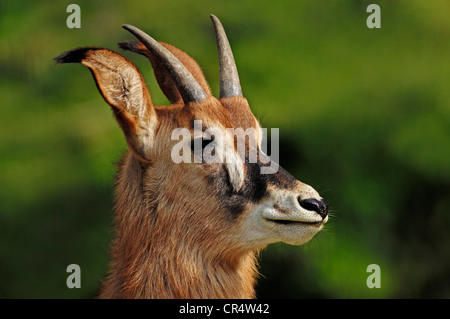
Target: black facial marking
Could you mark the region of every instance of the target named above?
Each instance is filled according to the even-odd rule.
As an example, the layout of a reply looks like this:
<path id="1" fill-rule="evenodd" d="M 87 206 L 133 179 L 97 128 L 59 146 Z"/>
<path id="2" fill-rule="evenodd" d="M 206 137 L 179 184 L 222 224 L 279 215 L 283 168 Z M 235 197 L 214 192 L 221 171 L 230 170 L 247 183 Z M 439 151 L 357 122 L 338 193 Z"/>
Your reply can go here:
<path id="1" fill-rule="evenodd" d="M 264 176 L 260 174 L 258 164 L 253 164 L 245 163 L 246 169 L 246 176 L 242 187 L 239 191 L 235 191 L 230 181 L 230 178 L 226 164 L 217 164 L 222 166 L 219 172 L 208 177 L 208 181 L 212 186 L 220 200 L 230 213 L 233 219 L 240 215 L 244 210 L 247 203 L 251 202 L 255 203 L 262 199 L 266 194 L 267 185 Z"/>
<path id="2" fill-rule="evenodd" d="M 193 153 L 195 150 L 195 140 L 198 140 L 200 147 L 201 145 L 201 150 L 202 150 L 209 144 L 214 141 L 214 137 L 213 135 L 211 139 L 207 139 L 202 137 L 196 138 L 198 139 L 193 139 L 190 143 L 190 147 Z"/>
<path id="3" fill-rule="evenodd" d="M 249 163 L 246 160 L 245 167 L 245 177 L 243 185 L 239 191 L 235 191 L 230 181 L 228 170 L 225 164 L 217 164 L 222 166 L 219 172 L 208 177 L 208 181 L 216 193 L 220 200 L 228 210 L 233 219 L 240 215 L 244 211 L 245 207 L 248 203 L 259 203 L 264 197 L 268 196 L 267 188 L 269 184 L 281 188 L 289 189 L 295 186 L 297 180 L 285 170 L 281 166 L 276 174 L 261 174 L 261 167 L 269 164 L 255 163 Z"/>
<path id="4" fill-rule="evenodd" d="M 278 172 L 274 174 L 267 174 L 267 183 L 271 185 L 273 185 L 279 188 L 289 189 L 290 188 L 294 187 L 298 180 L 288 172 L 280 166 L 278 166 Z"/>
<path id="5" fill-rule="evenodd" d="M 261 168 L 259 163 L 245 163 L 246 170 L 246 174 L 244 184 L 241 190 L 244 196 L 250 201 L 255 203 L 260 201 L 266 194 L 268 181 L 268 175 L 261 174 Z"/>

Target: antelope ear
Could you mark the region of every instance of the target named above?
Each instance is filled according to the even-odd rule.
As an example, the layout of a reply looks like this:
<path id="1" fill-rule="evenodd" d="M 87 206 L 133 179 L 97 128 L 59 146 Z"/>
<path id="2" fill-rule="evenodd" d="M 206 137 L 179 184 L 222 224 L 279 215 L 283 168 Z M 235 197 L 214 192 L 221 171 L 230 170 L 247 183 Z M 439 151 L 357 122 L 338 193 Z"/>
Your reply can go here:
<path id="1" fill-rule="evenodd" d="M 141 74 L 133 64 L 127 59 L 119 54 L 107 49 L 94 47 L 84 47 L 71 50 L 63 53 L 54 59 L 58 63 L 81 63 L 90 69 L 93 75 L 99 90 L 106 102 L 111 106 L 119 124 L 124 132 L 125 136 L 130 147 L 141 159 L 148 160 L 148 154 L 152 143 L 153 131 L 157 121 L 156 113 L 152 104 L 151 98 Z"/>
<path id="2" fill-rule="evenodd" d="M 122 49 L 127 50 L 146 56 L 151 62 L 155 75 L 155 77 L 162 91 L 172 104 L 180 103 L 182 102 L 182 98 L 173 79 L 164 65 L 158 58 L 139 41 L 125 41 L 117 44 Z M 174 55 L 187 69 L 192 75 L 208 96 L 211 96 L 211 92 L 207 81 L 200 67 L 195 60 L 183 51 L 169 44 L 162 42 L 158 42 Z"/>

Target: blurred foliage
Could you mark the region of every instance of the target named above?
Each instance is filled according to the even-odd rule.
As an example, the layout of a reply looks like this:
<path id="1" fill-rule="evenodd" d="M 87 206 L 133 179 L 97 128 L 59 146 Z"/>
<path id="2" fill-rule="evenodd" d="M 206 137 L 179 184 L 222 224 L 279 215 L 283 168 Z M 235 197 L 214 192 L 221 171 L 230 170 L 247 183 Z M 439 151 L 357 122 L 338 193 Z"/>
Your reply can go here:
<path id="1" fill-rule="evenodd" d="M 115 49 L 117 42 L 131 38 L 120 26 L 124 23 L 135 24 L 160 40 L 174 44 L 194 57 L 202 67 L 214 93 L 218 93 L 218 65 L 214 34 L 208 14 L 213 13 L 221 19 L 228 33 L 238 65 L 244 92 L 264 127 L 280 127 L 281 164 L 302 181 L 314 186 L 328 201 L 333 211 L 325 230 L 304 247 L 272 244 L 261 253 L 261 276 L 257 289 L 259 297 L 386 298 L 450 297 L 450 92 L 450 4 L 447 0 L 431 1 L 410 0 L 386 1 L 271 1 L 265 0 L 215 1 L 107 1 L 77 1 L 81 8 L 82 29 L 68 29 L 66 7 L 74 1 L 10 1 L 0 0 L 0 211 L 0 298 L 89 298 L 94 297 L 108 266 L 108 250 L 112 233 L 112 207 L 115 164 L 126 149 L 126 143 L 107 106 L 99 95 L 89 72 L 79 64 L 55 67 L 52 57 L 77 46 L 94 45 Z M 141 57 L 125 53 L 141 69 L 156 103 L 168 103 L 158 88 L 148 62 Z M 72 263 L 80 264 L 82 272 L 82 289 L 66 288 L 66 266 Z M 381 4 L 382 29 L 368 29 L 366 8 L 371 3 Z M 381 289 L 368 289 L 366 266 L 373 263 L 381 266 Z"/>

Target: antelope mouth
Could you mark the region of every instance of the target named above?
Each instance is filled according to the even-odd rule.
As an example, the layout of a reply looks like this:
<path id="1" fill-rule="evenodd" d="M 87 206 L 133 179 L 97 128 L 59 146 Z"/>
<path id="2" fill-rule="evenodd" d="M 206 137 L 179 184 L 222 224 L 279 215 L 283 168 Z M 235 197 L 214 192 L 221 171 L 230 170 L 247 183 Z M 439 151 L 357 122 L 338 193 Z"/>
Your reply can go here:
<path id="1" fill-rule="evenodd" d="M 323 221 L 315 222 L 299 221 L 295 220 L 277 219 L 268 219 L 266 218 L 267 221 L 280 225 L 287 225 L 287 226 L 291 225 L 295 226 L 296 225 L 308 226 L 315 227 L 319 227 L 323 225 L 324 224 Z"/>

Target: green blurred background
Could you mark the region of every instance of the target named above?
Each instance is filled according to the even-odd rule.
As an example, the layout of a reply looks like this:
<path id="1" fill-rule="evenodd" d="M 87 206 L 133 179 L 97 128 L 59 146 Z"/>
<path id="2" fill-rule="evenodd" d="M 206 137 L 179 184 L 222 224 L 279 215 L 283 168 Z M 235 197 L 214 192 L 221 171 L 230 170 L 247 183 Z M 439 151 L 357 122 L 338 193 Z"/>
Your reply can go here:
<path id="1" fill-rule="evenodd" d="M 170 43 L 186 51 L 200 63 L 216 97 L 218 93 L 218 64 L 214 33 L 209 14 L 213 13 L 221 19 L 228 33 L 237 62 L 244 92 L 263 127 L 280 127 L 280 163 L 299 179 L 315 187 L 329 202 L 333 214 L 324 231 L 303 247 L 272 244 L 261 253 L 261 275 L 257 287 L 258 297 L 289 298 L 450 298 L 450 3 L 446 1 L 401 0 L 395 1 L 270 1 L 266 0 L 212 1 L 76 1 L 81 8 L 81 29 L 66 28 L 67 6 L 74 1 L 0 1 L 0 298 L 91 298 L 96 294 L 108 265 L 108 249 L 112 235 L 112 207 L 115 164 L 126 149 L 125 140 L 108 107 L 99 94 L 89 71 L 81 65 L 55 66 L 52 58 L 69 49 L 90 44 L 118 50 L 115 43 L 133 38 L 120 27 L 124 22 L 138 26 L 159 40 Z M 148 61 L 137 55 L 123 53 L 140 68 L 156 103 L 168 104 L 157 85 Z M 368 29 L 366 8 L 371 2 L 381 5 L 381 29 Z M 66 267 L 73 262 L 81 267 L 81 289 L 68 289 Z M 381 268 L 381 289 L 369 289 L 366 285 L 368 264 L 378 264 Z"/>

